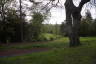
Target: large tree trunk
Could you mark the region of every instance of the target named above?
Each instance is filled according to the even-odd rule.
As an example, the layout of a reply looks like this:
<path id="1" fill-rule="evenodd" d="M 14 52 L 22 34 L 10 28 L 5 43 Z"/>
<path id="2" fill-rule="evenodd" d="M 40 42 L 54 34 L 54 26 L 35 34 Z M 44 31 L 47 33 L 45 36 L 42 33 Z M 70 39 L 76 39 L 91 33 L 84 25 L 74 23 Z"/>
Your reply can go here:
<path id="1" fill-rule="evenodd" d="M 80 45 L 80 41 L 79 34 L 80 24 L 81 16 L 79 11 L 75 10 L 72 14 L 73 22 L 72 20 L 73 24 L 72 26 L 73 34 L 73 39 L 72 37 L 73 41 L 73 44 L 71 45 L 70 43 L 70 46 L 77 46 Z"/>
<path id="2" fill-rule="evenodd" d="M 69 37 L 70 43 L 70 48 L 72 46 L 76 46 L 80 45 L 79 33 L 80 25 L 80 21 L 81 17 L 80 13 L 84 4 L 90 1 L 91 0 L 81 0 L 81 1 L 78 7 L 74 6 L 73 1 L 71 0 L 66 0 L 65 4 L 66 14 L 66 21 L 67 29 L 67 33 Z"/>

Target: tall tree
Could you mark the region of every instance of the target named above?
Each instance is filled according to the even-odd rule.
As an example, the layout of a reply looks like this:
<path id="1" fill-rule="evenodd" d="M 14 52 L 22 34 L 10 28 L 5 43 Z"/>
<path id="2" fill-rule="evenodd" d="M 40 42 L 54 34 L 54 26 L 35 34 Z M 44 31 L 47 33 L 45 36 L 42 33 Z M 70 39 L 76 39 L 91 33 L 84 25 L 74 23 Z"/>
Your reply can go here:
<path id="1" fill-rule="evenodd" d="M 23 26 L 22 15 L 22 0 L 19 0 L 20 6 L 20 16 L 21 28 L 20 26 L 21 30 L 21 42 L 25 41 L 23 39 Z"/>
<path id="2" fill-rule="evenodd" d="M 66 0 L 65 4 L 66 14 L 66 21 L 67 27 L 67 31 L 70 41 L 70 46 L 76 46 L 80 45 L 79 32 L 80 27 L 81 15 L 80 13 L 84 4 L 90 1 L 91 0 L 81 0 L 81 1 L 78 7 L 77 7 L 73 4 L 73 0 Z"/>
<path id="3" fill-rule="evenodd" d="M 30 21 L 30 26 L 29 24 L 30 27 L 28 29 L 28 36 L 27 40 L 29 38 L 30 41 L 35 41 L 39 40 L 39 35 L 41 34 L 42 30 L 42 26 L 43 26 L 42 22 L 44 21 L 44 17 L 43 14 L 42 14 L 38 12 L 34 12 L 32 16 L 32 19 Z"/>
<path id="4" fill-rule="evenodd" d="M 6 14 L 8 11 L 8 6 L 6 6 L 14 0 L 0 0 L 0 37 L 3 37 L 1 38 L 0 38 L 0 42 L 2 39 L 5 43 L 7 38 L 5 37 L 6 35 L 6 31 L 5 27 L 7 22 L 6 19 Z M 3 33 L 4 34 L 1 33 L 2 31 Z"/>
<path id="5" fill-rule="evenodd" d="M 81 2 L 80 2 L 78 7 L 77 7 L 73 4 L 73 0 L 66 0 L 65 2 L 66 16 L 66 20 L 67 30 L 66 30 L 68 34 L 70 42 L 70 46 L 76 46 L 80 45 L 79 32 L 80 27 L 81 15 L 80 13 L 83 7 L 83 5 L 90 1 L 91 0 L 81 0 Z M 48 0 L 51 2 L 49 2 L 44 6 L 50 5 L 48 4 L 52 3 L 51 8 L 57 6 L 58 6 L 58 5 L 60 2 L 60 0 Z M 34 3 L 35 2 L 36 4 L 35 0 L 29 0 Z M 45 6 L 44 8 L 46 8 Z M 55 3 L 55 4 L 54 5 L 54 3 Z"/>

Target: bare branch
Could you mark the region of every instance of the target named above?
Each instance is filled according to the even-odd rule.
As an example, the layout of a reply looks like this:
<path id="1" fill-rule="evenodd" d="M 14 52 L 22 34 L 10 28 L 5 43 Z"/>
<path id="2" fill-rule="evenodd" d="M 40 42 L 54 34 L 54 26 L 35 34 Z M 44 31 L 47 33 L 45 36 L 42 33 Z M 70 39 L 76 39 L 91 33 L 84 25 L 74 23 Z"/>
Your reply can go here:
<path id="1" fill-rule="evenodd" d="M 33 0 L 31 0 L 29 1 L 36 5 L 40 4 L 41 3 L 43 2 L 36 2 Z"/>
<path id="2" fill-rule="evenodd" d="M 51 2 L 50 0 L 41 10 L 42 10 L 48 6 Z"/>
<path id="3" fill-rule="evenodd" d="M 81 0 L 81 1 L 79 5 L 79 9 L 81 10 L 84 4 L 90 1 L 91 0 Z"/>

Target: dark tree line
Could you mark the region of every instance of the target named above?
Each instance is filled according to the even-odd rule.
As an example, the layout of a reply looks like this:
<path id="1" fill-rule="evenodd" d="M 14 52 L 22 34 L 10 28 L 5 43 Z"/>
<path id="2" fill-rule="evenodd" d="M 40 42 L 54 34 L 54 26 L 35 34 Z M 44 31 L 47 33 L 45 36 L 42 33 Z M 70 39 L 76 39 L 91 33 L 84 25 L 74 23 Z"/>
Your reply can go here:
<path id="1" fill-rule="evenodd" d="M 0 42 L 6 43 L 7 42 L 21 42 L 22 38 L 21 40 L 21 21 L 20 23 L 21 19 L 23 22 L 23 27 L 22 25 L 23 31 L 23 37 L 24 41 L 33 41 L 36 40 L 34 41 L 38 40 L 38 38 L 41 32 L 42 22 L 44 21 L 43 16 L 41 13 L 34 13 L 32 17 L 33 17 L 32 21 L 31 19 L 30 22 L 26 22 L 25 19 L 25 14 L 23 14 L 22 18 L 22 20 L 19 16 L 18 12 L 17 14 L 15 10 L 9 10 L 6 15 L 5 20 L 7 21 L 3 22 L 5 21 L 0 21 Z"/>
<path id="2" fill-rule="evenodd" d="M 92 19 L 92 17 L 90 11 L 88 11 L 87 10 L 86 15 L 84 18 L 83 16 L 80 24 L 79 36 L 84 37 L 93 36 L 91 37 L 96 36 L 96 19 Z M 60 27 L 61 32 L 63 36 L 68 36 L 68 34 L 66 32 L 66 23 L 63 22 Z"/>
<path id="3" fill-rule="evenodd" d="M 22 1 L 20 0 L 19 1 L 20 6 L 18 6 L 20 7 L 16 6 L 16 2 L 15 5 L 12 7 L 10 7 L 10 3 L 11 5 L 13 1 L 15 2 L 15 0 L 2 0 L 0 2 L 0 41 L 1 43 L 14 42 L 30 41 L 38 40 L 38 38 L 41 32 L 42 22 L 43 22 L 45 18 L 45 14 L 44 14 L 40 12 L 34 12 L 36 11 L 32 12 L 32 20 L 31 18 L 30 22 L 26 22 L 26 18 L 25 20 L 26 15 L 25 11 L 23 9 L 24 7 L 22 5 Z"/>
<path id="4" fill-rule="evenodd" d="M 0 23 L 0 42 L 8 42 L 6 41 L 14 42 L 21 41 L 20 30 L 20 21 L 19 14 L 15 12 L 17 11 L 13 10 L 10 9 L 6 11 L 8 12 L 4 15 L 6 15 L 4 19 L 6 20 L 4 21 L 1 20 Z M 23 15 L 22 21 L 25 21 L 24 18 L 24 17 Z M 25 23 L 27 22 L 23 22 Z"/>
<path id="5" fill-rule="evenodd" d="M 96 36 L 96 19 L 92 19 L 91 14 L 88 10 L 86 13 L 86 18 L 82 18 L 80 26 L 80 30 L 79 35 L 82 36 L 86 36 L 84 37 L 89 36 Z"/>

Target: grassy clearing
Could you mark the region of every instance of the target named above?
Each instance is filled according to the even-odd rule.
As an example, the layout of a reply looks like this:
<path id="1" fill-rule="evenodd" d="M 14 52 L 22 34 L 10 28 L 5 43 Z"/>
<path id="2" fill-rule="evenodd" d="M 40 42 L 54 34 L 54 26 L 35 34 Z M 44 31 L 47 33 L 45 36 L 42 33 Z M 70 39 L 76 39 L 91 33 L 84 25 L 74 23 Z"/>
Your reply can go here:
<path id="1" fill-rule="evenodd" d="M 61 38 L 53 41 L 48 41 L 44 43 L 45 42 L 41 43 L 43 42 L 39 43 L 34 44 L 36 43 L 32 44 L 34 43 L 23 44 L 23 43 L 19 45 L 18 43 L 18 45 L 14 45 L 10 46 L 11 45 L 7 46 L 9 45 L 4 46 L 0 46 L 0 50 L 4 50 L 13 49 L 24 49 L 37 48 L 63 48 L 68 47 L 69 42 L 68 44 L 68 38 L 67 37 L 63 37 L 65 38 Z M 92 43 L 93 41 L 93 44 L 95 40 L 96 42 L 96 37 L 82 37 L 80 38 L 83 45 L 91 45 L 90 42 Z"/>
<path id="2" fill-rule="evenodd" d="M 2 46 L 0 46 L 0 50 L 8 50 L 8 49 L 30 49 L 30 48 L 34 48 L 35 47 L 35 48 L 40 48 L 40 47 L 55 47 L 55 46 L 58 47 L 59 44 L 59 47 L 61 47 L 60 45 L 65 44 L 65 43 L 61 43 L 64 42 L 68 40 L 68 38 L 63 38 L 58 40 L 56 40 L 56 38 L 60 38 L 60 36 L 59 35 L 49 34 L 49 33 L 44 33 L 40 36 L 41 41 L 39 43 L 36 43 L 36 44 L 33 42 L 33 43 L 20 43 L 20 44 L 12 45 L 11 47 L 10 45 L 2 45 Z M 60 42 L 60 43 L 57 42 Z M 66 39 L 67 39 L 67 40 Z M 60 40 L 61 40 L 61 41 Z M 63 41 L 62 40 L 63 40 Z M 62 42 L 61 41 L 62 41 Z M 54 44 L 55 43 L 55 44 Z M 64 47 L 64 46 L 63 47 Z"/>
<path id="3" fill-rule="evenodd" d="M 8 46 L 9 45 L 4 46 L 0 46 L 0 50 L 4 50 L 13 49 L 24 49 L 37 48 L 63 48 L 68 47 L 68 43 L 69 45 L 68 41 L 69 41 L 67 37 L 63 37 L 65 38 L 61 38 L 53 41 L 48 41 L 44 43 L 40 42 L 42 43 L 38 43 L 34 44 L 36 43 L 32 44 L 34 43 L 22 44 L 18 45 L 20 44 L 16 45 Z M 93 41 L 93 44 L 95 40 L 96 42 L 96 37 L 82 37 L 80 38 L 83 45 L 91 45 L 90 42 L 92 43 Z"/>
<path id="4" fill-rule="evenodd" d="M 28 54 L 20 56 L 10 57 L 4 58 L 0 58 L 0 64 L 96 64 L 96 37 L 81 37 L 81 41 L 83 45 L 78 47 L 73 48 L 65 47 L 66 48 L 62 47 L 68 44 L 64 43 L 69 41 L 68 40 L 67 38 L 62 38 L 58 40 L 52 41 L 54 42 L 47 43 L 43 46 L 53 47 L 55 49 L 49 50 L 51 51 L 36 53 Z M 41 48 L 43 45 L 44 44 L 40 44 Z"/>
<path id="5" fill-rule="evenodd" d="M 36 43 L 32 44 L 34 43 L 30 44 L 32 43 L 28 44 L 30 43 L 26 44 L 22 44 L 20 45 L 18 44 L 19 45 L 7 46 L 9 45 L 5 46 L 0 46 L 0 50 L 4 50 L 13 49 L 24 49 L 37 48 L 57 48 L 66 47 L 67 45 L 65 44 L 69 44 L 65 42 L 68 42 L 68 38 L 62 38 L 57 40 L 52 41 L 48 41 L 44 43 L 40 42 L 42 43 L 38 43 L 34 44 Z"/>

